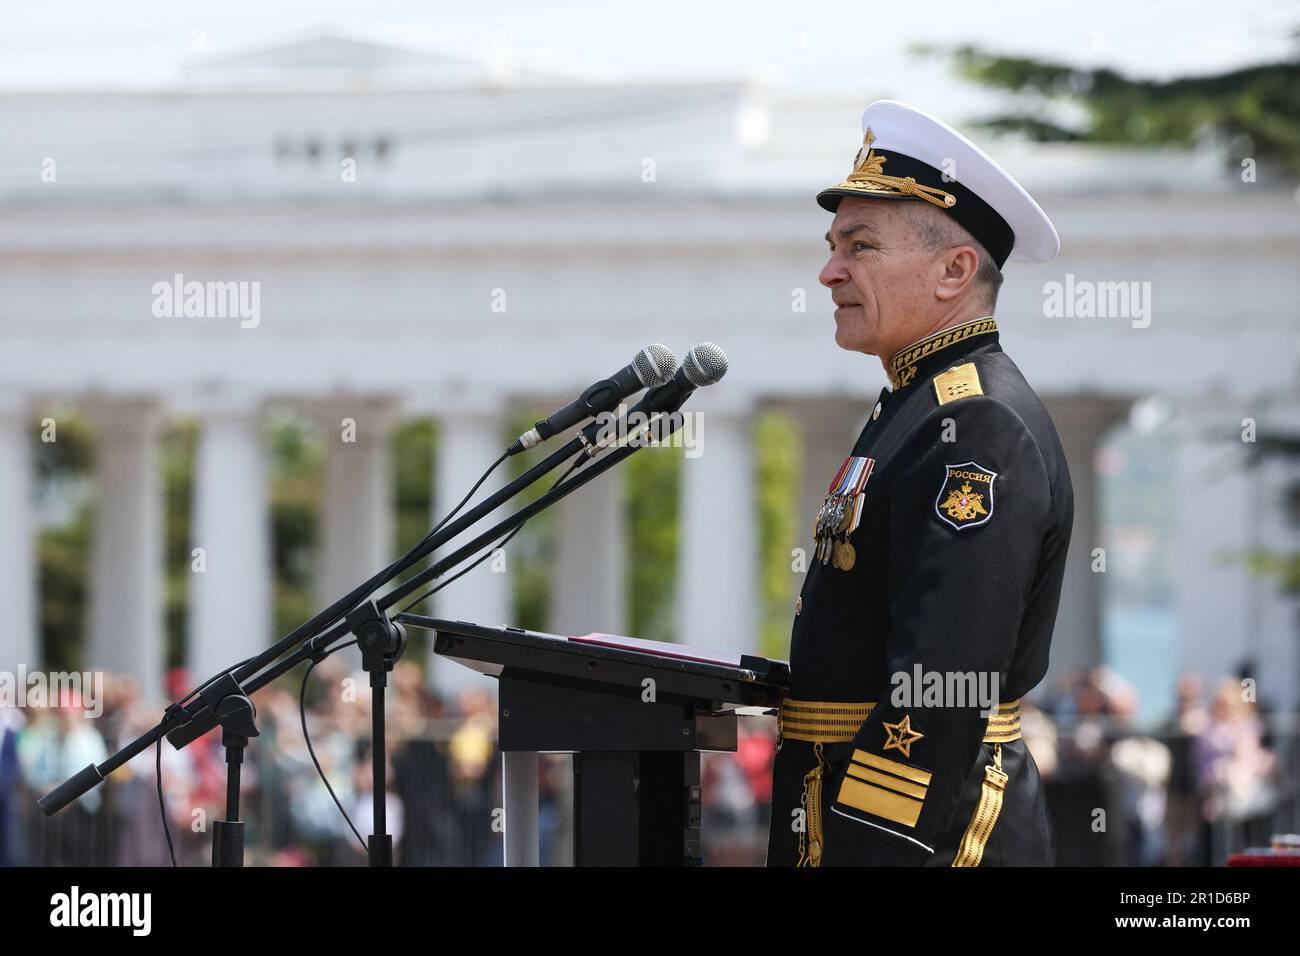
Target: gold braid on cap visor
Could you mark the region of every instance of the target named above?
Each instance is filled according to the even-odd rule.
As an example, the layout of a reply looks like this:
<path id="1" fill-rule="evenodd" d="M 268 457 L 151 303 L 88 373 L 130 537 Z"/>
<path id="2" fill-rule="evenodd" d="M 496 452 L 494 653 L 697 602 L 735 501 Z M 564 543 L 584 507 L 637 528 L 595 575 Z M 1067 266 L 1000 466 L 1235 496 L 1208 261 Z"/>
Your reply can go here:
<path id="1" fill-rule="evenodd" d="M 864 136 L 863 147 L 855 158 L 855 168 L 846 181 L 832 188 L 853 189 L 911 196 L 944 208 L 951 208 L 958 202 L 955 196 L 941 189 L 920 184 L 912 177 L 896 177 L 883 174 L 886 157 L 875 154 L 870 148 L 875 139 L 873 131 L 868 127 Z"/>

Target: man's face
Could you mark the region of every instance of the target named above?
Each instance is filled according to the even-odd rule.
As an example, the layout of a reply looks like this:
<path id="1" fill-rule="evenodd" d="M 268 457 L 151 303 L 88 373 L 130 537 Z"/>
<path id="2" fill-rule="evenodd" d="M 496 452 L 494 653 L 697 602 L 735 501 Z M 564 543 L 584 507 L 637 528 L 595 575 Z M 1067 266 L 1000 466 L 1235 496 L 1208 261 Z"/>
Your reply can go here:
<path id="1" fill-rule="evenodd" d="M 937 256 L 917 245 L 913 227 L 900 209 L 904 201 L 846 198 L 841 201 L 827 237 L 830 247 L 829 259 L 819 275 L 819 281 L 830 289 L 835 303 L 836 343 L 842 348 L 887 358 L 924 335 L 933 316 Z"/>

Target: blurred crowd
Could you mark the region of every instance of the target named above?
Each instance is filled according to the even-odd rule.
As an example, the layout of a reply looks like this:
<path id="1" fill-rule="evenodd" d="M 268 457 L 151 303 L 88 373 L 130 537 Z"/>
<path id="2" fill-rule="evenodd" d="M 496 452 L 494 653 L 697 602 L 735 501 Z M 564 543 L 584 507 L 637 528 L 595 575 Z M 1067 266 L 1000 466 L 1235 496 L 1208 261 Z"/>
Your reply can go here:
<path id="1" fill-rule="evenodd" d="M 61 699 L 59 708 L 36 711 L 0 710 L 0 865 L 170 865 L 158 800 L 155 747 L 110 775 L 108 781 L 47 821 L 42 818 L 33 800 L 87 765 L 100 761 L 157 723 L 162 708 L 140 701 L 134 682 L 110 677 L 105 682 L 103 716 L 90 720 L 76 699 Z M 468 691 L 450 705 L 428 690 L 418 665 L 400 661 L 390 676 L 387 698 L 387 831 L 392 834 L 399 865 L 495 865 L 501 858 L 496 720 L 495 701 L 482 691 Z M 303 736 L 297 680 L 267 687 L 256 694 L 258 736 L 247 745 L 241 776 L 241 818 L 246 821 L 247 865 L 365 865 L 367 854 L 317 774 Z M 361 838 L 371 833 L 373 815 L 370 739 L 371 715 L 368 676 L 341 654 L 317 665 L 307 688 L 306 723 L 317 760 Z M 181 751 L 162 743 L 161 778 L 170 832 L 180 866 L 210 863 L 212 822 L 225 818 L 226 754 L 216 730 Z M 179 699 L 189 685 L 179 672 L 169 679 L 171 699 Z"/>
<path id="2" fill-rule="evenodd" d="M 1297 739 L 1291 724 L 1272 726 L 1267 705 L 1253 699 L 1247 674 L 1210 686 L 1197 674 L 1178 680 L 1175 711 L 1154 731 L 1134 727 L 1138 696 L 1131 685 L 1106 668 L 1072 673 L 1022 712 L 1023 733 L 1043 776 L 1060 865 L 1211 865 L 1246 847 L 1267 845 L 1273 833 L 1297 831 Z M 109 678 L 101 717 L 89 719 L 74 696 L 43 710 L 0 709 L 0 865 L 166 865 L 170 862 L 161 822 L 153 748 L 47 822 L 33 800 L 90 763 L 97 763 L 157 722 L 161 709 L 141 701 L 132 681 Z M 310 681 L 304 714 L 316 756 L 357 832 L 351 829 L 318 776 L 303 738 L 297 681 L 271 686 L 256 695 L 260 736 L 250 742 L 243 769 L 241 817 L 247 821 L 246 854 L 248 865 L 365 865 L 366 855 L 358 838 L 371 830 L 370 694 L 366 675 L 341 655 L 320 663 Z M 429 690 L 417 664 L 401 661 L 391 675 L 387 702 L 388 774 L 387 823 L 399 865 L 500 865 L 503 856 L 495 699 L 477 689 L 448 702 Z M 735 753 L 704 755 L 704 855 L 709 865 L 762 865 L 765 854 L 776 727 L 772 718 L 745 718 Z M 226 765 L 218 731 L 181 750 L 162 745 L 161 776 L 169 828 L 180 865 L 209 864 L 212 822 L 224 818 Z M 569 759 L 551 755 L 540 762 L 542 860 L 550 865 L 571 862 Z M 172 700 L 186 691 L 184 674 L 169 678 Z"/>
<path id="3" fill-rule="evenodd" d="M 1293 713 L 1275 713 L 1268 701 L 1258 700 L 1248 664 L 1238 674 L 1209 684 L 1201 674 L 1186 673 L 1177 680 L 1173 712 L 1154 729 L 1142 730 L 1133 725 L 1139 702 L 1135 687 L 1107 668 L 1072 672 L 1047 695 L 1041 710 L 1025 721 L 1024 734 L 1043 776 L 1059 863 L 1075 865 L 1168 866 L 1224 865 L 1230 852 L 1269 845 L 1274 833 L 1294 833 L 1300 826 L 1300 745 Z"/>

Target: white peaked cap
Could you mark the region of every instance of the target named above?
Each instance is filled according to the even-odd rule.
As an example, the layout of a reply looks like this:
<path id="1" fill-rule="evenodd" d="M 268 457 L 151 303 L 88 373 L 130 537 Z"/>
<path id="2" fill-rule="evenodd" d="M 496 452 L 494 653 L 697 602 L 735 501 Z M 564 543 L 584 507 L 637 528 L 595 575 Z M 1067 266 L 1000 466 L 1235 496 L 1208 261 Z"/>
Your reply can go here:
<path id="1" fill-rule="evenodd" d="M 972 141 L 936 117 L 895 100 L 880 100 L 871 104 L 863 114 L 864 145 L 847 180 L 818 194 L 818 203 L 833 212 L 844 196 L 929 202 L 944 210 L 986 247 L 1000 267 L 1005 261 L 1046 262 L 1060 251 L 1060 238 L 1046 213 L 1018 182 Z"/>

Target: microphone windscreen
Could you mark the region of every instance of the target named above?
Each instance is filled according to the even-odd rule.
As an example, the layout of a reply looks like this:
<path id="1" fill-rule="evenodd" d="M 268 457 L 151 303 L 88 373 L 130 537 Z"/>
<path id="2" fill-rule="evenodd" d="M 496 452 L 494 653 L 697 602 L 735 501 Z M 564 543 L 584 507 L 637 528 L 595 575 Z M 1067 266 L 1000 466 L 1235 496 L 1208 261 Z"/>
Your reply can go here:
<path id="1" fill-rule="evenodd" d="M 716 384 L 728 371 L 728 359 L 724 350 L 714 343 L 704 342 L 691 349 L 682 367 L 686 377 L 696 388 Z"/>
<path id="2" fill-rule="evenodd" d="M 673 351 L 663 344 L 656 343 L 646 347 L 638 353 L 633 363 L 638 379 L 645 388 L 654 388 L 669 381 L 677 368 L 677 361 Z"/>

